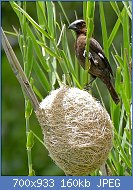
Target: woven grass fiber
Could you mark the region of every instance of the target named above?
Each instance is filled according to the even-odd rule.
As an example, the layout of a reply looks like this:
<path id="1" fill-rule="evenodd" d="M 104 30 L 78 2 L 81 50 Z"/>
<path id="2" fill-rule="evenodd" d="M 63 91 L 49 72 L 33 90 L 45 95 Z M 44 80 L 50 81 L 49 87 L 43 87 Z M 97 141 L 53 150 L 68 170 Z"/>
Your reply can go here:
<path id="1" fill-rule="evenodd" d="M 113 131 L 113 126 L 109 115 L 106 110 L 102 107 L 100 103 L 93 98 L 92 95 L 85 91 L 81 90 L 77 88 L 71 88 L 67 86 L 63 86 L 58 89 L 51 92 L 40 104 L 40 108 L 36 111 L 36 115 L 41 126 L 44 136 L 44 141 L 45 145 L 49 152 L 49 155 L 60 168 L 64 171 L 66 175 L 71 175 L 78 176 L 87 175 L 99 168 L 106 160 L 110 151 L 112 147 Z"/>

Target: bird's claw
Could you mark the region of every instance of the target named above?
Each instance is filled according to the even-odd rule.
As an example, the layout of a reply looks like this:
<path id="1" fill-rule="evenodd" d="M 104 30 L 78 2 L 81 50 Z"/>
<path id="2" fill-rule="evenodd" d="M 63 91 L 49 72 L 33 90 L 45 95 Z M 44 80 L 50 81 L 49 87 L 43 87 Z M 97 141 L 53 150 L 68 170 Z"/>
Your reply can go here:
<path id="1" fill-rule="evenodd" d="M 90 91 L 92 89 L 92 85 L 91 84 L 87 84 L 84 88 L 85 91 Z"/>

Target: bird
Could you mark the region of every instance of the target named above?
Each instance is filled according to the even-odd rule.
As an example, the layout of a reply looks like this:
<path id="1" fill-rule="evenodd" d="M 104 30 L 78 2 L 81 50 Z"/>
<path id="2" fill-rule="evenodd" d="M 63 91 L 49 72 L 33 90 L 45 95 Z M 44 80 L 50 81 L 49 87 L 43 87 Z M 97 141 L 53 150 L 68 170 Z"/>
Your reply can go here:
<path id="1" fill-rule="evenodd" d="M 75 49 L 75 53 L 78 60 L 81 66 L 85 69 L 86 69 L 86 57 L 88 57 L 88 58 L 90 62 L 90 66 L 88 72 L 92 77 L 92 79 L 89 84 L 93 84 L 92 83 L 97 77 L 101 79 L 101 80 L 106 86 L 115 104 L 118 104 L 120 101 L 118 95 L 111 82 L 111 77 L 113 77 L 113 72 L 108 60 L 105 55 L 103 50 L 99 42 L 92 37 L 89 40 L 89 51 L 87 56 L 86 53 L 86 48 L 87 36 L 86 38 L 87 31 L 86 24 L 85 20 L 79 19 L 71 23 L 68 27 L 68 29 L 74 30 L 76 34 Z"/>

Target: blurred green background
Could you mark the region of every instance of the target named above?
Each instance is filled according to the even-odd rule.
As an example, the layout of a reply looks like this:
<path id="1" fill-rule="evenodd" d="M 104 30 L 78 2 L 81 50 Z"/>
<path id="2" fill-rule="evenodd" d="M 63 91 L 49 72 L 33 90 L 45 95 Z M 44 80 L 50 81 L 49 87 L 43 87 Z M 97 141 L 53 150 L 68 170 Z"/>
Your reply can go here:
<path id="1" fill-rule="evenodd" d="M 26 142 L 26 134 L 24 112 L 24 100 L 22 92 L 20 86 L 11 69 L 8 62 L 4 52 L 2 50 L 2 175 L 28 175 L 27 159 Z M 48 155 L 48 151 L 35 138 L 35 143 L 32 152 L 32 157 L 33 167 L 36 175 L 64 175 L 64 172 L 57 167 Z M 9 2 L 2 2 L 2 26 L 4 30 L 9 31 L 13 31 L 13 25 L 18 31 L 20 27 L 18 19 L 16 15 L 12 9 Z M 82 6 L 82 2 L 62 2 L 62 4 L 70 21 L 75 21 L 75 12 L 76 10 L 78 18 L 83 18 Z M 108 33 L 110 33 L 116 21 L 117 17 L 113 10 L 111 8 L 109 2 L 104 2 L 105 13 Z M 102 46 L 102 39 L 100 18 L 99 14 L 98 1 L 96 4 L 94 26 L 94 36 L 100 43 Z M 22 63 L 22 58 L 20 50 L 18 46 L 17 38 L 8 34 L 8 39 L 9 39 L 16 54 L 20 62 Z M 34 114 L 33 112 L 30 122 L 30 126 L 33 131 L 42 139 L 42 133 Z M 30 16 L 37 22 L 36 8 L 35 2 L 27 2 L 27 11 Z M 120 28 L 117 36 L 114 41 L 114 44 L 119 53 L 122 40 L 122 33 Z M 101 90 L 101 94 L 105 102 L 107 102 L 107 92 L 103 83 L 97 80 L 98 85 Z M 63 18 L 65 24 L 67 24 L 66 20 L 61 11 L 57 3 L 55 2 L 57 17 L 59 19 L 61 14 Z M 73 44 L 72 37 L 69 31 L 67 31 L 68 40 L 73 54 Z M 110 57 L 112 67 L 114 72 L 116 67 L 112 57 Z M 98 98 L 98 94 L 94 86 L 93 90 L 93 94 Z M 37 86 L 45 98 L 46 93 L 42 91 L 41 86 Z M 38 84 L 37 78 L 33 72 L 33 77 L 35 81 L 36 85 Z M 123 3 L 119 2 L 118 5 L 121 10 L 122 4 Z M 112 50 L 110 47 L 110 53 Z"/>

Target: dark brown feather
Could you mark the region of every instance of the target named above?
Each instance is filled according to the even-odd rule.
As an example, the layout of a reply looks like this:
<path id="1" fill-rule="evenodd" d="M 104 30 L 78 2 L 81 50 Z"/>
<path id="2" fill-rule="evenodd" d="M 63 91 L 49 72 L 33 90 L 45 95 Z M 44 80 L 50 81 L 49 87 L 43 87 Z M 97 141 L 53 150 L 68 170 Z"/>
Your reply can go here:
<path id="1" fill-rule="evenodd" d="M 94 38 L 91 38 L 90 41 L 90 49 L 92 49 L 95 53 L 99 54 L 97 53 L 101 53 L 103 55 L 104 59 L 101 60 L 105 63 L 105 68 L 106 66 L 109 70 L 112 76 L 113 76 L 113 74 L 112 69 L 105 55 L 104 54 L 104 53 L 101 46 L 100 45 Z"/>

